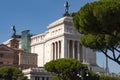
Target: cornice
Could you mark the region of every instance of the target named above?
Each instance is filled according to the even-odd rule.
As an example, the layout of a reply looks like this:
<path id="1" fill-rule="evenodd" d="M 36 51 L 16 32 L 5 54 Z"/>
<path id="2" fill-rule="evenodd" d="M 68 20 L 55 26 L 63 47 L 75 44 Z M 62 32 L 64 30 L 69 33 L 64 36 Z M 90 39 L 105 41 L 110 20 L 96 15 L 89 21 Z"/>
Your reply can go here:
<path id="1" fill-rule="evenodd" d="M 49 23 L 48 29 L 50 29 L 63 24 L 67 23 L 68 24 L 69 22 L 70 26 L 72 23 L 72 17 L 65 17 L 61 18 L 58 20 L 50 24 Z M 70 24 L 70 23 L 71 23 L 71 24 Z"/>

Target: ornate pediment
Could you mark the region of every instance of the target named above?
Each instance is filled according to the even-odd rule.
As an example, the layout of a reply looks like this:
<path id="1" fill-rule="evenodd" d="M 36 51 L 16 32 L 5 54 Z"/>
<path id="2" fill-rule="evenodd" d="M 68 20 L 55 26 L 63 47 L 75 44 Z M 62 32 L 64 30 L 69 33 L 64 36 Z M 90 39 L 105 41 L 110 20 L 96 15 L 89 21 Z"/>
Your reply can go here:
<path id="1" fill-rule="evenodd" d="M 11 51 L 9 52 L 13 51 L 11 52 L 15 51 L 15 50 L 3 44 L 0 44 L 0 51 Z"/>

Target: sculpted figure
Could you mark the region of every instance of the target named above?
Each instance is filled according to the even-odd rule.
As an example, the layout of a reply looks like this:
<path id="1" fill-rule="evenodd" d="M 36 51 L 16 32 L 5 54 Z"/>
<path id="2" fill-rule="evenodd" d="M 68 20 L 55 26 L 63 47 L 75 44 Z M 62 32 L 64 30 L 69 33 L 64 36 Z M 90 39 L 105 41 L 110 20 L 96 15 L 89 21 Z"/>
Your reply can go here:
<path id="1" fill-rule="evenodd" d="M 67 1 L 66 2 L 64 5 L 65 7 L 65 12 L 63 16 L 70 16 L 69 11 L 68 13 L 69 7 L 69 5 Z"/>
<path id="2" fill-rule="evenodd" d="M 13 33 L 12 37 L 15 38 L 16 36 L 16 31 L 15 26 L 12 26 Z"/>
<path id="3" fill-rule="evenodd" d="M 64 4 L 65 8 L 66 6 L 65 13 L 68 13 L 69 7 L 67 0 L 66 3 Z"/>

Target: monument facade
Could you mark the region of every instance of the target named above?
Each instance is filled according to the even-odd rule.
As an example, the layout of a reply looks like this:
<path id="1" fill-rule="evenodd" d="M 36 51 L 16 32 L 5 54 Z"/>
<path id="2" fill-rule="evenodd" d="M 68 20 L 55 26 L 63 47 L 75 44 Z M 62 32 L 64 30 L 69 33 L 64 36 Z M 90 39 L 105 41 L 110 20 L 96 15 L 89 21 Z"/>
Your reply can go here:
<path id="1" fill-rule="evenodd" d="M 19 38 L 19 45 L 16 46 L 14 44 L 13 48 L 16 47 L 14 48 L 20 47 L 17 49 L 23 50 L 23 53 L 21 55 L 24 57 L 21 57 L 21 59 L 25 58 L 25 60 L 27 56 L 31 56 L 30 55 L 32 56 L 33 53 L 35 53 L 37 54 L 35 59 L 35 63 L 33 61 L 33 64 L 36 64 L 39 66 L 37 67 L 43 67 L 45 66 L 43 65 L 52 60 L 54 60 L 62 58 L 73 58 L 78 60 L 89 66 L 89 69 L 94 70 L 92 71 L 98 72 L 103 74 L 105 73 L 104 69 L 99 67 L 96 62 L 96 52 L 91 49 L 87 48 L 80 44 L 80 38 L 82 35 L 74 28 L 72 20 L 72 17 L 68 16 L 65 16 L 61 18 L 48 25 L 47 30 L 43 33 L 32 36 L 30 35 L 29 30 L 26 30 L 22 31 L 21 38 L 20 40 Z M 10 44 L 11 40 L 8 40 L 8 41 L 3 44 L 5 44 L 10 47 Z M 28 57 L 28 61 L 27 63 L 29 64 L 30 59 Z M 26 53 L 30 53 L 31 54 L 26 54 Z M 14 40 L 13 38 L 12 40 Z M 23 55 L 24 52 L 24 56 Z"/>
<path id="2" fill-rule="evenodd" d="M 72 17 L 68 16 L 64 16 L 66 17 L 61 18 L 50 24 L 49 25 L 47 28 L 47 32 L 46 30 L 44 33 L 32 36 L 31 39 L 31 53 L 37 53 L 38 55 L 38 66 L 40 67 L 44 67 L 44 63 L 45 64 L 50 61 L 53 60 L 55 60 L 61 58 L 73 58 L 78 60 L 86 64 L 88 64 L 90 69 L 94 71 L 101 72 L 99 73 L 104 73 L 104 70 L 101 68 L 97 66 L 96 61 L 96 52 L 88 48 L 87 48 L 80 44 L 80 36 L 83 36 L 79 33 L 78 33 L 76 29 L 74 28 L 72 20 Z"/>

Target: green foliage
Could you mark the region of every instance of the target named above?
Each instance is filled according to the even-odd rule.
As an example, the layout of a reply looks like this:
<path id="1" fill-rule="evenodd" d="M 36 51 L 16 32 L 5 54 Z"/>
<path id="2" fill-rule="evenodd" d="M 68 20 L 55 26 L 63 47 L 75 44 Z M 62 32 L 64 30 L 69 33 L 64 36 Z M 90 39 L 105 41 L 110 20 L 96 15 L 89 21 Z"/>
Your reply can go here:
<path id="1" fill-rule="evenodd" d="M 99 80 L 100 76 L 97 74 L 91 71 L 89 71 L 89 73 L 88 78 L 87 76 L 85 80 Z"/>
<path id="2" fill-rule="evenodd" d="M 51 78 L 51 80 L 59 80 L 58 76 L 54 76 L 56 77 Z"/>
<path id="3" fill-rule="evenodd" d="M 105 76 L 101 76 L 93 72 L 88 70 L 86 65 L 81 63 L 81 62 L 78 61 L 74 59 L 64 59 L 66 58 L 61 59 L 53 60 L 45 64 L 44 66 L 47 71 L 56 73 L 56 76 L 51 79 L 52 80 L 81 80 L 80 74 L 82 76 L 83 80 L 119 80 L 119 79 L 111 77 Z"/>
<path id="4" fill-rule="evenodd" d="M 101 75 L 100 80 L 120 80 L 120 79 L 113 77 L 106 76 L 102 76 Z"/>
<path id="5" fill-rule="evenodd" d="M 80 70 L 82 69 L 83 70 L 87 70 L 87 66 L 84 64 L 83 64 L 80 62 L 74 59 L 66 59 L 65 58 L 61 59 L 53 60 L 45 64 L 44 66 L 47 71 L 56 73 L 58 77 L 58 78 L 66 80 L 74 80 L 74 79 L 78 80 L 79 78 L 77 75 Z"/>
<path id="6" fill-rule="evenodd" d="M 22 71 L 15 67 L 8 66 L 0 68 L 0 79 L 9 80 L 14 80 L 12 79 L 17 80 L 19 78 L 19 80 L 27 80 L 28 79 L 22 79 L 23 78 L 25 78 L 23 74 L 22 75 Z M 20 76 L 22 78 L 20 79 Z"/>
<path id="7" fill-rule="evenodd" d="M 78 28 L 78 27 L 81 28 L 76 30 L 80 30 L 78 31 L 85 34 L 90 33 L 103 33 L 105 32 L 110 33 L 110 32 L 114 33 L 114 31 L 119 31 L 120 29 L 119 24 L 120 26 L 120 4 L 115 2 L 92 2 L 94 3 L 89 3 L 87 4 L 79 10 L 79 11 L 73 19 L 75 27 Z"/>
<path id="8" fill-rule="evenodd" d="M 119 44 L 120 40 L 120 0 L 99 0 L 101 1 L 97 1 L 90 3 L 88 3 L 79 10 L 73 18 L 73 22 L 76 29 L 82 34 L 85 34 L 80 38 L 81 44 L 82 44 L 89 48 L 101 51 L 108 57 L 112 60 L 120 64 L 120 60 L 119 62 L 120 57 L 119 55 L 115 55 L 114 51 L 116 51 L 120 53 L 120 50 L 118 50 L 120 43 Z M 107 54 L 106 53 L 104 50 L 111 50 L 113 52 L 113 56 L 112 57 Z"/>
<path id="9" fill-rule="evenodd" d="M 113 2 L 118 2 L 116 3 L 120 2 L 120 0 L 99 0 L 103 2 L 109 1 L 110 3 L 110 1 Z"/>
<path id="10" fill-rule="evenodd" d="M 110 37 L 112 36 L 105 34 L 107 35 L 101 34 L 86 34 L 88 35 L 81 36 L 80 41 L 80 42 L 86 46 L 87 47 L 98 50 L 100 49 L 104 49 L 108 47 L 110 47 L 116 45 L 116 43 L 118 43 L 117 39 L 113 38 L 115 37 Z"/>
<path id="11" fill-rule="evenodd" d="M 24 78 L 24 75 L 22 75 L 18 77 L 17 80 L 28 80 L 26 76 Z"/>

